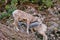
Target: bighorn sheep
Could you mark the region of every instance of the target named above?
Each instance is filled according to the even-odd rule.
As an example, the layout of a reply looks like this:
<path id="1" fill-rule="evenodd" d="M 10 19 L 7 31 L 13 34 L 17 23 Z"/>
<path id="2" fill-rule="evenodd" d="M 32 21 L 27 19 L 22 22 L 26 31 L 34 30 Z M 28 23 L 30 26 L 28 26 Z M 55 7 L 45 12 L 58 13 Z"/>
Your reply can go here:
<path id="1" fill-rule="evenodd" d="M 24 20 L 26 20 L 27 24 L 27 32 L 29 35 L 29 26 L 30 22 L 36 21 L 36 20 L 41 22 L 39 23 L 42 23 L 40 19 L 37 17 L 32 16 L 32 15 L 20 10 L 15 10 L 15 12 L 14 10 L 12 14 L 14 19 L 14 23 L 13 24 L 15 25 L 15 29 L 19 30 L 17 26 L 19 21 Z"/>

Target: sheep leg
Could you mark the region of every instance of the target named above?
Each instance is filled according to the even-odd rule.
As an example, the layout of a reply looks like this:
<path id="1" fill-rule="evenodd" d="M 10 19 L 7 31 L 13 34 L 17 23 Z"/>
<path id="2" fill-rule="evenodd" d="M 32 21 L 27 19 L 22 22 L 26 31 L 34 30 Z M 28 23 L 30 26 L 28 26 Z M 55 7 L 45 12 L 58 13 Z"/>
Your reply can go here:
<path id="1" fill-rule="evenodd" d="M 29 24 L 30 24 L 29 20 L 27 20 L 27 34 L 29 34 Z"/>

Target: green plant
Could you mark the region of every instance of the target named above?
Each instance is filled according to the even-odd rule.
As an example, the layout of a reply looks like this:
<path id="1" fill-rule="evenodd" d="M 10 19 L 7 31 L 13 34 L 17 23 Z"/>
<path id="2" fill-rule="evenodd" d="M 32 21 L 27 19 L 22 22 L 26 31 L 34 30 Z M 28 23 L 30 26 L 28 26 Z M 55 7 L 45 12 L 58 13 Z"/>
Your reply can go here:
<path id="1" fill-rule="evenodd" d="M 0 16 L 0 20 L 4 18 L 5 16 L 6 18 L 10 17 L 10 14 L 4 13 L 3 12 Z"/>
<path id="2" fill-rule="evenodd" d="M 5 6 L 6 12 L 6 13 L 1 12 L 3 13 L 0 15 L 0 19 L 3 19 L 5 16 L 6 18 L 11 16 L 13 11 L 18 8 L 16 8 L 17 2 L 17 0 L 12 0 L 11 3 L 11 5 L 7 5 Z"/>
<path id="3" fill-rule="evenodd" d="M 43 4 L 47 6 L 47 7 L 51 7 L 53 4 L 52 0 L 42 0 Z"/>

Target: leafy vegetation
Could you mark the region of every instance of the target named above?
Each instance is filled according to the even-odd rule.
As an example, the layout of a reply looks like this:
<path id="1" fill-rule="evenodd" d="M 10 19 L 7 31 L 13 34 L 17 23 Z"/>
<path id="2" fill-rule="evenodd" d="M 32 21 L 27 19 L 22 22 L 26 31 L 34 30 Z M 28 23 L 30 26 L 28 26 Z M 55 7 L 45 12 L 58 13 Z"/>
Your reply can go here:
<path id="1" fill-rule="evenodd" d="M 10 16 L 12 13 L 16 8 L 17 0 L 12 0 L 11 3 L 11 5 L 7 5 L 5 6 L 6 12 L 6 13 L 1 12 L 3 13 L 0 15 L 0 19 L 4 18 L 5 17 L 10 17 Z"/>
<path id="2" fill-rule="evenodd" d="M 43 4 L 44 4 L 48 7 L 51 7 L 53 4 L 52 0 L 42 0 Z"/>

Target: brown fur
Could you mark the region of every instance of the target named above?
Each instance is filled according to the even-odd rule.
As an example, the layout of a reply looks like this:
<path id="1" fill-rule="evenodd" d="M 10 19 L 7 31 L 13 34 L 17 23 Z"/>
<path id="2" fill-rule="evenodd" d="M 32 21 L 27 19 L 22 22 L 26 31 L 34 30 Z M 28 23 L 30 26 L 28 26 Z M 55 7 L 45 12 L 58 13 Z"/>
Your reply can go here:
<path id="1" fill-rule="evenodd" d="M 44 24 L 39 25 L 37 26 L 39 27 L 33 28 L 38 31 L 38 33 L 42 35 L 43 36 L 43 40 L 47 40 L 47 35 L 45 34 L 47 30 L 47 26 Z"/>
<path id="2" fill-rule="evenodd" d="M 14 24 L 16 29 L 18 29 L 17 25 L 18 27 L 18 22 L 24 19 L 26 20 L 27 24 L 27 32 L 29 35 L 29 28 L 30 22 L 36 21 L 36 19 L 39 23 L 38 27 L 33 28 L 38 31 L 42 36 L 43 34 L 43 40 L 47 40 L 47 35 L 45 33 L 47 30 L 47 26 L 46 25 L 42 23 L 42 20 L 36 17 L 32 16 L 32 15 L 20 10 L 15 10 L 13 13 L 14 21 L 13 25 Z"/>
<path id="3" fill-rule="evenodd" d="M 34 32 L 33 29 L 37 31 L 39 31 L 37 32 L 43 36 L 43 40 L 47 40 L 47 34 L 46 36 L 47 26 L 46 25 L 42 23 L 43 24 L 39 24 L 37 27 L 31 28 L 29 29 L 33 32 Z"/>
<path id="4" fill-rule="evenodd" d="M 14 22 L 15 23 L 13 23 L 17 29 L 18 21 L 24 20 L 25 19 L 27 23 L 27 33 L 30 33 L 28 31 L 30 22 L 36 21 L 37 19 L 37 17 L 32 16 L 32 15 L 20 10 L 16 10 L 13 12 Z"/>

